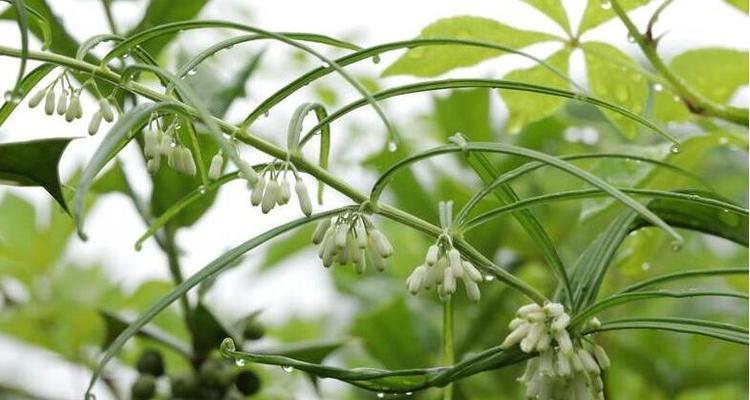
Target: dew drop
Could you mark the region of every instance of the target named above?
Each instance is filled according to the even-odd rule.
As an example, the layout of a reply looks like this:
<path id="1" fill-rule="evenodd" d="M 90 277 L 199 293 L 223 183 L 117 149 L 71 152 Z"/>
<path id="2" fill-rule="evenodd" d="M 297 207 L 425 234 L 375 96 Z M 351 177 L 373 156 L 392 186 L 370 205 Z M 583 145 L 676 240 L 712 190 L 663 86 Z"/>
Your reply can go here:
<path id="1" fill-rule="evenodd" d="M 263 115 L 265 118 L 268 118 L 270 114 L 269 111 L 265 111 Z"/>
<path id="2" fill-rule="evenodd" d="M 683 247 L 683 242 L 678 240 L 676 240 L 671 243 L 671 249 L 676 252 L 681 251 Z"/>
<path id="3" fill-rule="evenodd" d="M 246 360 L 239 358 L 238 357 L 235 361 L 236 366 L 240 367 L 244 367 L 246 364 Z"/>
<path id="4" fill-rule="evenodd" d="M 282 366 L 281 369 L 285 372 L 290 373 L 294 371 L 293 367 L 289 366 Z"/>
<path id="5" fill-rule="evenodd" d="M 670 147 L 670 151 L 672 154 L 676 154 L 680 153 L 681 149 L 679 144 L 675 144 Z"/>
<path id="6" fill-rule="evenodd" d="M 122 55 L 121 58 L 122 59 L 124 60 L 129 58 L 130 55 L 127 53 L 126 53 Z"/>
<path id="7" fill-rule="evenodd" d="M 199 188 L 199 192 L 202 196 L 203 195 L 207 193 L 207 188 L 203 185 L 202 184 Z"/>
<path id="8" fill-rule="evenodd" d="M 391 152 L 395 152 L 398 148 L 398 146 L 396 142 L 392 140 L 388 142 L 387 147 L 388 151 Z"/>
<path id="9" fill-rule="evenodd" d="M 651 267 L 651 266 L 648 262 L 641 264 L 641 269 L 644 271 L 648 271 Z"/>
<path id="10" fill-rule="evenodd" d="M 681 100 L 681 98 L 677 95 L 675 95 L 672 97 L 673 101 L 678 102 L 682 101 Z"/>
<path id="11" fill-rule="evenodd" d="M 413 395 L 413 392 L 409 392 L 411 391 L 405 393 L 406 396 L 410 396 Z"/>
<path id="12" fill-rule="evenodd" d="M 724 137 L 723 137 L 719 139 L 719 144 L 722 145 L 727 145 L 729 142 L 728 138 Z"/>
<path id="13" fill-rule="evenodd" d="M 652 85 L 654 91 L 655 90 L 657 92 L 661 92 L 663 89 L 663 85 L 659 83 L 656 83 Z"/>
<path id="14" fill-rule="evenodd" d="M 379 64 L 381 60 L 380 56 L 378 55 L 374 55 L 372 58 L 372 62 L 375 64 Z"/>
<path id="15" fill-rule="evenodd" d="M 724 209 L 719 215 L 719 220 L 726 225 L 733 227 L 736 227 L 739 223 L 739 217 L 733 213 L 731 213 L 728 209 Z"/>
<path id="16" fill-rule="evenodd" d="M 601 0 L 600 5 L 602 9 L 606 10 L 610 10 L 612 7 L 612 5 L 610 1 L 608 0 Z"/>
<path id="17" fill-rule="evenodd" d="M 627 41 L 631 43 L 634 43 L 635 41 L 635 37 L 632 35 L 628 34 L 627 37 Z"/>
<path id="18" fill-rule="evenodd" d="M 381 399 L 385 397 L 385 394 L 381 392 L 379 392 L 378 394 L 377 392 L 377 397 Z"/>
<path id="19" fill-rule="evenodd" d="M 485 275 L 484 278 L 485 281 L 494 281 L 495 277 L 492 275 Z"/>
<path id="20" fill-rule="evenodd" d="M 189 76 L 193 76 L 197 74 L 197 69 L 195 68 L 193 68 L 191 69 L 187 72 L 188 77 Z"/>

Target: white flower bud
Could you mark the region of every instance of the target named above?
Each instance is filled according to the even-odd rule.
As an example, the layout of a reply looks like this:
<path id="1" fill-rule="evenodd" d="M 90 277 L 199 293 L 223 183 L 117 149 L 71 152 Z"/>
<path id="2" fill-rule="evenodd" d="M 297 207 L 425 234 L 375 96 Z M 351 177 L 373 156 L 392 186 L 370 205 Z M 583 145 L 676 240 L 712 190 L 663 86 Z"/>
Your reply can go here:
<path id="1" fill-rule="evenodd" d="M 544 324 L 540 323 L 532 323 L 530 327 L 528 335 L 521 341 L 520 347 L 523 352 L 528 353 L 533 352 L 535 348 L 537 343 L 542 336 L 545 332 L 545 328 Z"/>
<path id="2" fill-rule="evenodd" d="M 158 132 L 156 136 L 160 138 L 159 144 L 157 150 L 160 153 L 169 157 L 170 155 L 174 156 L 174 152 L 175 146 L 173 146 L 172 138 L 169 135 Z M 174 167 L 171 163 L 169 167 Z"/>
<path id="3" fill-rule="evenodd" d="M 358 220 L 355 224 L 354 228 L 356 236 L 357 244 L 360 249 L 366 249 L 368 240 L 368 235 L 366 229 L 362 220 Z"/>
<path id="4" fill-rule="evenodd" d="M 161 153 L 158 151 L 159 141 L 160 139 L 157 133 L 153 131 L 146 131 L 143 138 L 144 140 L 144 155 L 148 158 L 156 157 Z"/>
<path id="5" fill-rule="evenodd" d="M 369 236 L 370 240 L 374 243 L 375 248 L 382 258 L 387 258 L 391 256 L 393 252 L 393 248 L 387 238 L 383 233 L 376 229 L 372 229 Z"/>
<path id="6" fill-rule="evenodd" d="M 519 326 L 524 324 L 528 324 L 528 321 L 524 319 L 520 318 L 513 318 L 515 319 L 511 320 L 508 326 L 509 329 L 512 330 L 516 329 Z"/>
<path id="7" fill-rule="evenodd" d="M 555 374 L 554 365 L 554 351 L 549 350 L 540 354 L 539 359 L 539 365 L 538 370 L 541 375 L 551 376 Z"/>
<path id="8" fill-rule="evenodd" d="M 331 218 L 325 218 L 319 222 L 313 234 L 312 241 L 315 244 L 320 244 L 323 240 L 331 225 Z"/>
<path id="9" fill-rule="evenodd" d="M 74 118 L 78 119 L 82 118 L 83 113 L 82 111 L 82 107 L 80 102 L 80 98 L 79 94 L 74 93 L 71 97 L 70 101 L 69 108 L 73 108 Z"/>
<path id="10" fill-rule="evenodd" d="M 224 161 L 221 153 L 218 153 L 213 156 L 209 167 L 208 176 L 209 179 L 214 180 L 219 179 L 221 175 Z"/>
<path id="11" fill-rule="evenodd" d="M 244 160 L 240 160 L 240 161 L 237 165 L 241 175 L 248 183 L 252 187 L 258 183 L 261 178 L 252 166 Z"/>
<path id="12" fill-rule="evenodd" d="M 447 265 L 447 261 L 444 257 L 439 259 L 436 265 L 428 268 L 428 272 L 427 277 L 424 284 L 425 289 L 429 290 L 443 281 L 443 276 L 444 270 L 448 268 Z"/>
<path id="13" fill-rule="evenodd" d="M 265 186 L 265 179 L 261 176 L 255 184 L 252 189 L 251 200 L 251 204 L 254 206 L 258 206 L 261 202 L 263 197 L 263 193 Z"/>
<path id="14" fill-rule="evenodd" d="M 500 346 L 503 349 L 507 349 L 521 342 L 526 336 L 530 332 L 531 324 L 525 323 L 520 325 L 508 334 Z"/>
<path id="15" fill-rule="evenodd" d="M 420 265 L 414 269 L 414 270 L 407 279 L 406 284 L 408 289 L 411 294 L 416 295 L 423 287 L 427 272 L 424 265 Z"/>
<path id="16" fill-rule="evenodd" d="M 551 340 L 552 342 L 552 337 L 545 331 L 540 337 L 535 346 L 536 350 L 536 351 L 541 352 L 548 350 L 550 348 Z"/>
<path id="17" fill-rule="evenodd" d="M 443 273 L 442 290 L 442 295 L 449 295 L 454 293 L 456 289 L 456 279 L 453 273 L 453 269 L 449 267 L 445 269 Z"/>
<path id="18" fill-rule="evenodd" d="M 447 256 L 449 265 L 454 271 L 456 270 L 460 270 L 461 268 L 461 258 L 460 253 L 457 249 L 453 248 L 452 248 L 448 251 Z"/>
<path id="19" fill-rule="evenodd" d="M 552 317 L 558 317 L 564 314 L 564 307 L 562 304 L 556 303 L 546 303 L 543 308 L 544 310 L 547 314 L 548 315 Z"/>
<path id="20" fill-rule="evenodd" d="M 592 378 L 593 388 L 597 393 L 601 393 L 604 387 L 604 384 L 602 379 L 600 375 L 596 375 L 596 376 Z"/>
<path id="21" fill-rule="evenodd" d="M 280 183 L 280 189 L 278 199 L 278 205 L 284 205 L 288 203 L 291 197 L 291 192 L 290 185 L 289 181 L 286 176 L 283 176 Z"/>
<path id="22" fill-rule="evenodd" d="M 530 303 L 532 304 L 528 304 L 521 307 L 517 310 L 517 315 L 522 318 L 526 318 L 526 317 L 529 313 L 542 311 L 542 309 L 539 305 L 535 303 Z"/>
<path id="23" fill-rule="evenodd" d="M 480 300 L 481 294 L 478 286 L 476 282 L 465 277 L 464 277 L 463 281 L 467 296 L 472 302 L 477 302 Z"/>
<path id="24" fill-rule="evenodd" d="M 339 248 L 337 251 L 337 262 L 339 265 L 343 265 L 347 264 L 350 260 L 348 249 L 344 248 Z"/>
<path id="25" fill-rule="evenodd" d="M 183 155 L 184 173 L 189 176 L 195 176 L 197 172 L 197 168 L 193 156 L 192 152 L 188 147 L 183 147 L 182 151 Z"/>
<path id="26" fill-rule="evenodd" d="M 80 109 L 80 102 L 75 94 L 72 94 L 64 116 L 66 122 L 71 122 L 77 118 L 77 110 Z"/>
<path id="27" fill-rule="evenodd" d="M 333 239 L 333 235 L 329 234 L 324 240 L 322 244 L 322 253 L 321 257 L 324 267 L 328 268 L 332 265 L 334 257 L 336 256 L 336 247 Z"/>
<path id="28" fill-rule="evenodd" d="M 560 353 L 556 353 L 555 371 L 558 376 L 565 377 L 569 376 L 572 372 L 572 368 L 569 359 L 567 355 Z"/>
<path id="29" fill-rule="evenodd" d="M 573 369 L 577 372 L 583 372 L 585 369 L 583 363 L 580 358 L 575 352 L 570 352 L 572 353 L 566 354 L 570 361 L 570 363 Z"/>
<path id="30" fill-rule="evenodd" d="M 545 322 L 546 320 L 546 315 L 544 312 L 540 311 L 539 312 L 535 312 L 527 313 L 525 316 L 526 319 L 533 322 Z"/>
<path id="31" fill-rule="evenodd" d="M 107 122 L 112 122 L 114 119 L 114 115 L 112 107 L 108 101 L 104 98 L 100 99 L 99 104 L 100 109 L 103 119 Z"/>
<path id="32" fill-rule="evenodd" d="M 337 225 L 335 238 L 335 243 L 338 248 L 343 248 L 346 244 L 349 227 L 346 223 L 342 223 Z"/>
<path id="33" fill-rule="evenodd" d="M 63 91 L 60 98 L 59 98 L 56 109 L 57 114 L 62 116 L 63 115 L 67 112 L 67 91 Z"/>
<path id="34" fill-rule="evenodd" d="M 40 104 L 43 98 L 44 100 L 46 93 L 45 89 L 40 89 L 42 90 L 37 91 L 30 99 L 28 103 L 29 108 L 34 108 Z"/>
<path id="35" fill-rule="evenodd" d="M 483 281 L 483 277 L 481 273 L 471 262 L 467 261 L 463 261 L 462 266 L 464 273 L 468 278 L 477 283 L 481 283 Z"/>
<path id="36" fill-rule="evenodd" d="M 606 352 L 602 346 L 598 345 L 594 345 L 593 349 L 593 353 L 596 360 L 601 368 L 601 369 L 605 369 L 609 368 L 610 364 L 610 360 Z"/>
<path id="37" fill-rule="evenodd" d="M 175 168 L 177 163 L 177 159 L 179 158 L 179 155 L 176 147 L 173 147 L 168 145 L 164 147 L 163 148 L 163 153 L 166 155 L 167 159 L 167 163 L 170 168 Z"/>
<path id="38" fill-rule="evenodd" d="M 429 247 L 425 257 L 425 264 L 428 266 L 432 266 L 437 263 L 439 256 L 439 246 L 437 245 L 433 245 Z"/>
<path id="39" fill-rule="evenodd" d="M 361 251 L 358 246 L 355 238 L 350 234 L 347 239 L 347 249 L 349 253 L 349 258 L 354 265 L 358 264 L 361 258 L 360 257 Z"/>
<path id="40" fill-rule="evenodd" d="M 556 331 L 554 332 L 561 331 L 562 331 L 566 329 L 570 322 L 570 318 L 568 314 L 563 313 L 563 314 L 557 317 L 552 321 L 551 326 L 551 330 Z"/>
<path id="41" fill-rule="evenodd" d="M 271 178 L 266 185 L 265 191 L 262 199 L 261 208 L 262 212 L 265 214 L 269 212 L 273 209 L 276 204 L 280 189 L 277 181 Z"/>
<path id="42" fill-rule="evenodd" d="M 306 216 L 310 216 L 312 213 L 312 204 L 306 187 L 303 181 L 298 177 L 295 184 L 295 191 L 297 195 L 300 207 L 302 211 Z"/>
<path id="43" fill-rule="evenodd" d="M 588 324 L 590 328 L 595 329 L 601 327 L 601 322 L 598 318 L 594 317 L 589 320 Z"/>
<path id="44" fill-rule="evenodd" d="M 375 251 L 373 247 L 368 243 L 369 248 L 370 252 L 369 252 L 371 260 L 376 269 L 381 272 L 385 270 L 385 259 L 376 251 Z"/>
<path id="45" fill-rule="evenodd" d="M 55 110 L 55 91 L 51 88 L 47 93 L 45 99 L 45 113 L 48 115 L 53 115 L 53 114 Z"/>
<path id="46" fill-rule="evenodd" d="M 554 332 L 554 337 L 561 351 L 566 354 L 571 354 L 573 351 L 573 345 L 569 335 L 565 329 L 560 331 Z"/>
<path id="47" fill-rule="evenodd" d="M 360 274 L 364 273 L 366 270 L 367 263 L 366 262 L 366 254 L 364 250 L 358 249 L 359 253 L 359 257 L 356 263 L 355 264 L 355 271 Z"/>
<path id="48" fill-rule="evenodd" d="M 88 131 L 89 135 L 93 135 L 96 134 L 99 129 L 101 122 L 102 118 L 100 113 L 97 110 L 92 116 L 88 126 Z"/>
<path id="49" fill-rule="evenodd" d="M 147 171 L 152 174 L 158 172 L 158 171 L 160 167 L 160 159 L 161 158 L 158 157 L 150 159 L 147 162 Z"/>
<path id="50" fill-rule="evenodd" d="M 577 354 L 583 365 L 585 370 L 598 375 L 601 371 L 599 366 L 594 358 L 591 353 L 584 349 L 578 349 Z"/>

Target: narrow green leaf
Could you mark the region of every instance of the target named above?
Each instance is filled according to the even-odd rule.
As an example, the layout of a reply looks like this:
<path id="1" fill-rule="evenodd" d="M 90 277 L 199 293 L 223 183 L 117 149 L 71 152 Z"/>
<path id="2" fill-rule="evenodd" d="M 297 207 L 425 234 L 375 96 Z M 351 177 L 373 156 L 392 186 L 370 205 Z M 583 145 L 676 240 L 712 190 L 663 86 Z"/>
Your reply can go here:
<path id="1" fill-rule="evenodd" d="M 704 277 L 709 277 L 740 274 L 748 274 L 748 268 L 719 268 L 717 269 L 711 268 L 709 269 L 702 269 L 682 271 L 658 276 L 636 283 L 620 291 L 619 293 L 624 293 L 636 291 L 655 284 L 679 280 Z"/>
<path id="2" fill-rule="evenodd" d="M 734 7 L 743 12 L 746 14 L 748 13 L 748 0 L 725 0 Z"/>
<path id="3" fill-rule="evenodd" d="M 695 334 L 740 344 L 748 345 L 748 334 L 740 332 L 724 327 L 714 327 L 707 321 L 691 320 L 693 321 L 687 324 L 685 319 L 653 318 L 651 319 L 613 320 L 603 324 L 599 328 L 587 331 L 587 333 L 592 333 L 609 331 L 630 330 L 636 329 L 641 330 L 660 330 L 683 333 Z"/>
<path id="4" fill-rule="evenodd" d="M 506 130 L 511 133 L 519 133 L 524 126 L 553 114 L 564 104 L 564 100 L 558 97 L 550 96 L 530 96 L 526 93 L 510 91 L 501 91 L 500 94 L 508 108 L 509 115 Z M 567 89 L 571 86 L 567 81 L 552 73 L 541 65 L 510 72 L 505 78 L 511 81 L 522 82 L 541 86 Z M 570 48 L 564 47 L 548 57 L 545 62 L 559 70 L 567 72 L 569 63 Z"/>
<path id="5" fill-rule="evenodd" d="M 174 2 L 170 0 L 150 0 L 150 1 L 143 16 L 136 26 L 132 28 L 126 36 L 132 35 L 166 23 L 181 21 L 190 20 L 197 16 L 198 14 L 208 2 L 208 0 L 181 0 L 178 8 L 175 6 Z M 174 39 L 175 35 L 165 35 L 142 45 L 143 47 L 150 55 L 158 56 L 167 45 Z"/>
<path id="6" fill-rule="evenodd" d="M 0 183 L 13 185 L 28 186 L 41 186 L 55 199 L 66 212 L 70 212 L 62 191 L 58 169 L 59 161 L 67 146 L 73 138 L 55 138 L 0 144 Z"/>
<path id="7" fill-rule="evenodd" d="M 12 101 L 20 97 L 21 87 L 25 74 L 26 66 L 28 59 L 28 18 L 27 11 L 24 0 L 13 0 L 16 13 L 16 18 L 21 38 L 21 52 L 19 68 L 16 80 L 15 88 L 5 97 L 10 97 L 10 99 L 5 99 Z"/>
<path id="8" fill-rule="evenodd" d="M 6 100 L 0 108 L 0 126 L 3 124 L 20 103 L 44 77 L 52 71 L 56 67 L 54 64 L 44 63 L 33 70 L 26 75 L 20 85 L 16 87 L 15 97 L 10 100 Z"/>
<path id="9" fill-rule="evenodd" d="M 461 16 L 442 19 L 435 22 L 424 28 L 419 35 L 419 39 L 447 38 L 479 41 L 507 46 L 513 48 L 520 48 L 534 43 L 559 39 L 557 37 L 544 33 L 520 30 L 491 19 L 471 16 Z M 434 77 L 459 67 L 471 66 L 487 59 L 499 56 L 501 52 L 496 50 L 457 46 L 446 48 L 418 48 L 410 49 L 383 72 L 383 76 L 410 75 L 422 77 Z"/>
<path id="10" fill-rule="evenodd" d="M 646 99 L 648 95 L 648 87 L 646 78 L 639 72 L 640 66 L 627 55 L 615 47 L 601 42 L 586 42 L 581 45 L 585 55 L 586 67 L 589 85 L 594 96 L 621 106 L 639 115 L 644 110 Z M 626 137 L 633 138 L 637 132 L 637 124 L 633 121 L 614 113 L 605 110 L 605 114 Z"/>
<path id="11" fill-rule="evenodd" d="M 192 360 L 192 353 L 189 347 L 178 339 L 156 327 L 150 326 L 145 326 L 137 332 L 137 335 L 154 341 L 164 346 L 173 350 L 187 359 Z M 100 316 L 105 320 L 106 332 L 105 339 L 102 344 L 102 348 L 108 347 L 127 327 L 131 322 L 128 318 L 120 316 L 115 313 L 105 310 L 99 310 Z"/>

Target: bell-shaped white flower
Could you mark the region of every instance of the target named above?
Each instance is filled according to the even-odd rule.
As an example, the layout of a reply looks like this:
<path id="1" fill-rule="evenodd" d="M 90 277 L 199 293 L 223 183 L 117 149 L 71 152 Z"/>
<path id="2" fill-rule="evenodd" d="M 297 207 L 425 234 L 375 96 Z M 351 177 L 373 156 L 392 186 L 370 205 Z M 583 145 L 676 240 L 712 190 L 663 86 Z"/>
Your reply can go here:
<path id="1" fill-rule="evenodd" d="M 220 178 L 222 172 L 224 161 L 223 157 L 221 153 L 218 153 L 213 156 L 209 167 L 208 174 L 208 179 L 215 180 Z"/>

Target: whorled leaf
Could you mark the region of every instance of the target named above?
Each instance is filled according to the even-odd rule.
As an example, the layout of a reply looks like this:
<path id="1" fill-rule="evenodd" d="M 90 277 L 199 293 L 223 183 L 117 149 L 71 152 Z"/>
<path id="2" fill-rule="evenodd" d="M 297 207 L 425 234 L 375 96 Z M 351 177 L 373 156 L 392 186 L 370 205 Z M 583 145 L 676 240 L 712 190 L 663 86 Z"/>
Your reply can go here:
<path id="1" fill-rule="evenodd" d="M 442 38 L 449 38 L 480 41 L 498 44 L 514 48 L 521 48 L 537 42 L 556 40 L 555 36 L 538 32 L 525 31 L 517 29 L 488 18 L 469 16 L 461 16 L 442 19 L 435 22 L 424 28 L 419 35 L 419 39 Z M 459 67 L 471 66 L 487 59 L 503 54 L 497 50 L 455 46 L 447 48 L 424 48 L 420 47 L 409 50 L 383 72 L 383 76 L 410 75 L 422 77 L 431 77 L 439 75 Z"/>
<path id="2" fill-rule="evenodd" d="M 578 31 L 579 34 L 596 27 L 608 21 L 616 16 L 616 15 L 612 9 L 611 0 L 588 0 Z M 630 10 L 645 4 L 651 0 L 617 0 L 620 7 L 624 10 Z"/>

